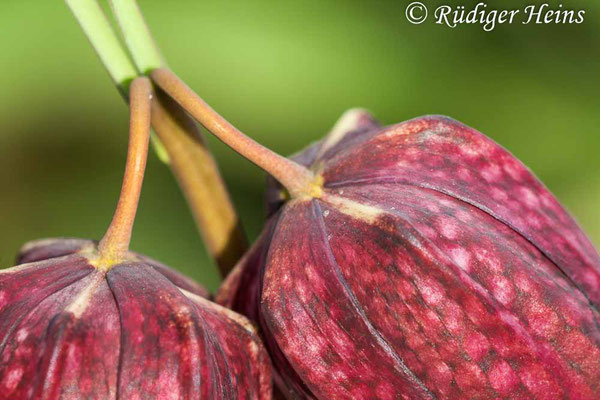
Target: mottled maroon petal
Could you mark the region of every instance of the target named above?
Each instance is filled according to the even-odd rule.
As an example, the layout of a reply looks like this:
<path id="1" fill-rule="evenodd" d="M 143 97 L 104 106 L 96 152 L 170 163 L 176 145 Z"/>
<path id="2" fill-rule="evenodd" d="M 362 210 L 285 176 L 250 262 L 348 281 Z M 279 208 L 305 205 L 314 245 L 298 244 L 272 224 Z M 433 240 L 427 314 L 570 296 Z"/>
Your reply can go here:
<path id="1" fill-rule="evenodd" d="M 48 259 L 76 253 L 83 251 L 87 251 L 91 254 L 95 249 L 97 242 L 92 240 L 72 238 L 54 238 L 37 240 L 27 243 L 20 249 L 17 259 L 18 264 Z M 134 252 L 130 252 L 130 257 L 139 259 L 150 265 L 166 277 L 177 286 L 202 297 L 209 298 L 211 293 L 192 279 L 165 265 L 147 256 Z"/>
<path id="2" fill-rule="evenodd" d="M 177 398 L 198 396 L 211 394 L 211 385 L 219 386 L 224 384 L 210 371 L 212 348 L 197 316 L 193 311 L 193 307 L 178 289 L 152 268 L 139 263 L 129 263 L 115 266 L 107 274 L 108 283 L 115 297 L 119 310 L 121 322 L 121 354 L 118 392 L 124 398 L 135 398 L 142 393 L 155 398 L 171 395 Z"/>
<path id="3" fill-rule="evenodd" d="M 16 261 L 16 265 L 50 259 L 76 253 L 86 248 L 92 248 L 96 245 L 94 241 L 74 238 L 51 238 L 32 241 L 25 244 L 19 251 Z"/>
<path id="4" fill-rule="evenodd" d="M 219 321 L 214 314 L 200 309 L 198 301 L 192 302 L 163 276 L 150 267 L 140 263 L 127 263 L 113 267 L 107 274 L 108 282 L 115 296 L 121 316 L 121 358 L 119 382 L 119 395 L 125 398 L 133 398 L 138 392 L 159 398 L 170 396 L 186 398 L 239 398 L 250 399 L 265 398 L 261 394 L 265 392 L 258 389 L 259 382 L 252 381 L 254 366 L 248 363 L 248 357 L 245 351 L 247 344 L 233 322 Z M 227 330 L 235 327 L 236 331 Z"/>
<path id="5" fill-rule="evenodd" d="M 46 267 L 39 268 L 39 263 L 25 265 L 16 281 L 43 283 L 44 278 L 55 279 L 57 286 L 51 285 L 52 291 L 45 290 L 46 285 L 39 288 L 30 286 L 10 291 L 13 296 L 10 306 L 0 311 L 2 341 L 0 371 L 0 399 L 41 398 L 57 398 L 80 399 L 96 393 L 102 397 L 110 398 L 114 393 L 116 378 L 116 361 L 118 357 L 118 320 L 112 297 L 105 284 L 103 291 L 98 288 L 104 277 L 77 256 L 69 256 L 62 259 L 49 260 Z M 84 295 L 87 287 L 96 287 L 91 298 Z M 106 324 L 115 328 L 117 333 L 112 335 Z M 61 280 L 55 273 L 70 278 Z M 11 273 L 2 272 L 0 279 Z M 4 283 L 13 283 L 8 278 Z M 4 325 L 10 321 L 11 326 Z"/>
<path id="6" fill-rule="evenodd" d="M 81 399 L 92 398 L 116 398 L 120 343 L 120 328 L 118 312 L 114 299 L 104 278 L 104 272 L 98 270 L 86 282 L 82 289 L 63 310 L 53 317 L 46 330 L 43 348 L 43 356 L 38 364 L 38 380 L 33 398 Z"/>
<path id="7" fill-rule="evenodd" d="M 368 111 L 361 109 L 352 109 L 345 112 L 339 119 L 331 130 L 321 142 L 321 147 L 318 152 L 318 154 L 311 163 L 315 169 L 320 169 L 320 165 L 326 163 L 346 148 L 353 148 L 363 143 L 372 136 L 377 134 L 381 126 Z M 296 157 L 300 158 L 303 156 L 299 155 Z"/>
<path id="8" fill-rule="evenodd" d="M 323 214 L 332 250 L 344 277 L 378 330 L 400 351 L 407 344 L 420 362 L 408 363 L 412 371 L 421 376 L 424 382 L 441 397 L 490 397 L 499 382 L 488 377 L 489 368 L 496 366 L 512 376 L 521 376 L 523 371 L 535 369 L 548 386 L 542 389 L 529 387 L 530 383 L 514 380 L 509 391 L 517 391 L 520 386 L 527 387 L 527 396 L 538 396 L 539 392 L 556 393 L 558 388 L 572 398 L 591 399 L 597 397 L 600 374 L 600 333 L 597 313 L 590 308 L 585 297 L 530 243 L 518 235 L 512 235 L 510 228 L 476 208 L 445 195 L 407 186 L 404 191 L 393 185 L 389 188 L 370 186 L 348 191 L 344 196 L 361 199 L 360 203 L 377 207 L 383 212 L 373 221 L 358 219 L 339 212 L 336 207 L 324 203 Z M 470 379 L 460 370 L 472 370 Z M 438 364 L 439 370 L 426 367 Z"/>
<path id="9" fill-rule="evenodd" d="M 226 357 L 229 374 L 233 377 L 234 398 L 245 399 L 271 399 L 271 366 L 269 358 L 254 328 L 246 318 L 216 304 L 194 296 L 189 297 L 196 304 L 197 310 L 207 324 L 218 339 L 220 347 Z"/>
<path id="10" fill-rule="evenodd" d="M 273 379 L 277 386 L 274 391 L 275 399 L 278 395 L 290 399 L 302 398 L 305 399 L 311 399 L 315 398 L 305 383 L 294 369 L 282 351 L 278 346 L 275 338 L 267 326 L 263 313 L 259 313 L 258 321 L 263 334 L 263 340 L 269 351 L 270 356 L 273 363 L 277 367 L 273 372 Z"/>
<path id="11" fill-rule="evenodd" d="M 536 177 L 519 161 L 503 148 L 475 130 L 448 118 L 434 116 L 419 118 L 387 128 L 360 145 L 346 148 L 327 164 L 324 174 L 327 187 L 342 189 L 346 186 L 378 183 L 400 183 L 433 189 L 450 195 L 478 207 L 503 222 L 528 239 L 556 264 L 576 285 L 582 289 L 597 308 L 600 304 L 600 257 L 585 235 L 566 211 Z"/>
<path id="12" fill-rule="evenodd" d="M 178 287 L 205 298 L 210 298 L 210 294 L 208 290 L 190 278 L 167 266 L 149 257 L 136 253 L 135 256 L 155 269 Z"/>
<path id="13" fill-rule="evenodd" d="M 270 219 L 260 236 L 224 281 L 216 295 L 215 299 L 217 303 L 241 313 L 261 325 L 265 324 L 258 307 L 260 295 L 262 291 L 261 280 L 268 247 L 273 234 L 273 229 L 279 218 L 279 214 Z M 306 398 L 312 397 L 309 390 L 295 372 L 283 354 L 277 346 L 275 340 L 267 329 L 262 329 L 262 337 L 269 349 L 271 358 L 277 367 L 274 373 L 275 382 L 278 382 L 279 389 L 286 392 L 290 389 L 290 398 L 300 393 Z"/>
<path id="14" fill-rule="evenodd" d="M 364 316 L 364 311 L 342 281 L 320 225 L 312 201 L 286 206 L 271 244 L 265 274 L 261 304 L 266 325 L 289 362 L 311 391 L 319 398 L 397 398 L 401 395 L 407 398 L 428 398 L 432 397 L 421 381 L 408 368 L 401 358 Z"/>
<path id="15" fill-rule="evenodd" d="M 0 350 L 2 349 L 6 341 L 15 329 L 15 325 L 22 319 L 43 300 L 54 293 L 65 288 L 89 274 L 95 269 L 88 264 L 88 259 L 77 256 L 67 256 L 60 258 L 26 264 L 0 271 Z"/>
<path id="16" fill-rule="evenodd" d="M 261 280 L 262 270 L 272 236 L 274 227 L 279 219 L 279 214 L 268 221 L 260 236 L 226 278 L 220 287 L 215 298 L 216 303 L 245 315 L 254 321 L 258 321 L 258 312 L 257 305 L 259 300 L 261 289 Z"/>

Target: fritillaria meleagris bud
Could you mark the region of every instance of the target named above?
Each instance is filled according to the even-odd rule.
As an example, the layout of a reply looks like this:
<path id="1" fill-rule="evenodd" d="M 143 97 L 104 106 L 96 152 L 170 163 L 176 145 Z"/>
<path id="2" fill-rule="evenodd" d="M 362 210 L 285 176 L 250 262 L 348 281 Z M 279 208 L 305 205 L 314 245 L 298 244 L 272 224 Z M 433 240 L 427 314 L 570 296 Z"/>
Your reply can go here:
<path id="1" fill-rule="evenodd" d="M 447 117 L 429 116 L 382 128 L 366 113 L 359 110 L 346 113 L 326 138 L 292 160 L 281 157 L 244 135 L 219 115 L 168 69 L 153 70 L 151 78 L 218 138 L 272 175 L 286 190 L 269 189 L 270 218 L 258 240 L 227 279 L 216 300 L 258 321 L 277 372 L 275 379 L 288 398 L 351 399 L 493 399 L 501 398 L 572 399 L 600 399 L 600 256 L 568 213 L 523 164 L 486 136 Z"/>
<path id="2" fill-rule="evenodd" d="M 494 399 L 498 398 L 575 399 L 600 399 L 600 257 L 585 235 L 560 204 L 521 162 L 486 136 L 447 117 L 429 116 L 382 128 L 364 111 L 352 111 L 344 116 L 329 136 L 293 159 L 315 172 L 315 186 L 310 195 L 288 198 L 277 185 L 268 190 L 270 218 L 260 238 L 231 275 L 216 298 L 219 302 L 249 316 L 260 324 L 282 388 L 290 398 L 347 399 Z"/>
<path id="3" fill-rule="evenodd" d="M 20 265 L 0 272 L 0 399 L 172 398 L 179 399 L 269 399 L 269 361 L 251 325 L 244 318 L 209 301 L 205 290 L 190 279 L 151 259 L 134 253 L 107 270 L 96 266 L 96 243 L 88 240 L 70 239 L 51 239 L 33 242 L 24 246 L 18 258 Z"/>
<path id="4" fill-rule="evenodd" d="M 189 279 L 161 264 L 128 250 L 130 238 L 142 184 L 149 139 L 151 86 L 148 78 L 137 78 L 130 86 L 131 117 L 129 150 L 121 194 L 113 220 L 100 243 L 76 239 L 49 239 L 26 244 L 18 257 L 18 266 L 0 271 L 0 400 L 40 399 L 271 399 L 270 363 L 266 352 L 247 319 L 206 299 L 206 291 Z"/>

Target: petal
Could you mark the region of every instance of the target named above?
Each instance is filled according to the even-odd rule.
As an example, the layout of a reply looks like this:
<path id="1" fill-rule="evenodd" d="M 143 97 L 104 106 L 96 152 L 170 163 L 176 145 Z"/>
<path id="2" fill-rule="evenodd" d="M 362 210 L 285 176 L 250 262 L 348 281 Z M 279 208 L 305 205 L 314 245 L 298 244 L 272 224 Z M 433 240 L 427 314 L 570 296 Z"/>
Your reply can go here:
<path id="1" fill-rule="evenodd" d="M 246 316 L 257 323 L 259 319 L 258 312 L 258 305 L 261 288 L 261 277 L 263 273 L 264 262 L 266 257 L 268 248 L 273 234 L 273 230 L 279 218 L 279 214 L 268 221 L 263 231 L 255 242 L 225 279 L 216 295 L 215 300 L 218 304 L 233 310 Z"/>
<path id="2" fill-rule="evenodd" d="M 26 243 L 20 250 L 17 259 L 18 263 L 38 261 L 76 253 L 87 250 L 92 251 L 96 250 L 97 246 L 97 242 L 92 240 L 72 238 L 54 238 L 37 240 Z M 203 297 L 210 298 L 210 293 L 202 286 L 190 278 L 167 266 L 151 258 L 138 253 L 131 252 L 129 257 L 141 260 L 150 265 L 166 277 L 177 286 Z"/>
<path id="3" fill-rule="evenodd" d="M 106 274 L 121 314 L 121 362 L 119 382 L 119 394 L 125 398 L 133 398 L 138 392 L 160 398 L 168 396 L 190 398 L 261 398 L 257 394 L 262 392 L 258 389 L 259 378 L 251 382 L 253 365 L 248 364 L 247 343 L 229 336 L 223 325 L 217 327 L 212 314 L 199 311 L 198 302 L 203 300 L 199 296 L 193 302 L 164 277 L 151 267 L 140 263 L 126 263 L 114 267 Z M 232 372 L 238 371 L 239 377 Z"/>
<path id="4" fill-rule="evenodd" d="M 323 139 L 318 153 L 315 158 L 316 160 L 311 162 L 311 164 L 320 164 L 325 162 L 333 157 L 342 149 L 355 146 L 368 139 L 371 135 L 376 133 L 381 126 L 367 110 L 357 108 L 346 111 L 338 120 L 330 132 Z M 312 168 L 319 169 L 316 165 Z"/>
<path id="5" fill-rule="evenodd" d="M 327 242 L 327 237 L 321 228 L 314 201 L 290 203 L 285 209 L 273 238 L 268 256 L 261 303 L 265 324 L 289 362 L 314 395 L 319 398 L 353 399 L 358 398 L 397 398 L 401 396 L 414 399 L 432 397 L 419 379 L 407 368 L 405 363 L 373 327 L 340 275 Z"/>
<path id="6" fill-rule="evenodd" d="M 88 263 L 87 259 L 77 256 L 66 256 L 64 257 L 26 264 L 22 264 L 18 266 L 0 271 L 0 351 L 8 337 L 15 330 L 15 325 L 40 303 L 44 299 L 78 281 L 94 270 Z"/>
<path id="7" fill-rule="evenodd" d="M 108 287 L 103 271 L 96 271 L 87 278 L 80 291 L 72 297 L 72 301 L 62 310 L 54 314 L 43 336 L 44 342 L 41 348 L 43 355 L 38 365 L 39 380 L 36 387 L 34 398 L 49 398 L 71 399 L 94 398 L 115 399 L 117 394 L 117 384 L 120 344 L 120 330 L 118 310 L 111 292 Z"/>
<path id="8" fill-rule="evenodd" d="M 366 185 L 358 188 L 346 188 L 344 200 L 330 199 L 330 204 L 323 204 L 324 222 L 332 251 L 343 277 L 376 328 L 407 361 L 407 365 L 439 396 L 488 397 L 493 390 L 516 391 L 519 387 L 527 388 L 529 397 L 554 392 L 558 396 L 563 391 L 573 398 L 594 398 L 598 396 L 600 373 L 600 320 L 583 295 L 530 243 L 500 222 L 475 207 L 438 192 L 409 186 L 387 185 Z M 490 365 L 509 374 L 511 385 L 496 387 L 498 381 L 490 375 Z M 548 386 L 542 387 L 515 377 L 525 377 L 526 371 L 536 371 L 536 376 Z"/>
<path id="9" fill-rule="evenodd" d="M 231 309 L 246 316 L 256 323 L 263 326 L 264 322 L 259 312 L 259 300 L 262 289 L 262 278 L 267 253 L 279 215 L 271 218 L 256 241 L 227 277 L 219 289 L 215 299 L 218 304 Z M 271 357 L 278 368 L 273 372 L 275 381 L 279 389 L 286 392 L 290 391 L 290 398 L 300 393 L 305 398 L 312 397 L 309 391 L 287 361 L 268 329 L 263 329 L 261 333 L 270 353 Z"/>
<path id="10" fill-rule="evenodd" d="M 0 399 L 33 398 L 68 398 L 77 399 L 96 394 L 103 398 L 114 398 L 116 390 L 119 338 L 118 318 L 113 298 L 104 280 L 103 274 L 90 266 L 84 258 L 75 255 L 31 264 L 26 264 L 14 273 L 0 273 L 3 288 L 14 289 L 7 291 L 12 295 L 9 305 L 0 312 L 2 342 L 0 370 Z M 23 283 L 34 283 L 24 287 Z M 21 283 L 15 287 L 14 282 Z"/>
<path id="11" fill-rule="evenodd" d="M 236 393 L 236 398 L 257 399 L 271 399 L 271 367 L 269 358 L 261 342 L 253 325 L 245 317 L 208 300 L 186 293 L 189 298 L 195 303 L 199 313 L 218 338 L 227 357 L 230 374 L 235 378 L 234 386 Z"/>
<path id="12" fill-rule="evenodd" d="M 444 193 L 477 207 L 510 227 L 530 241 L 546 256 L 556 264 L 586 295 L 596 307 L 600 306 L 600 256 L 573 219 L 536 177 L 520 162 L 502 147 L 475 130 L 448 118 L 433 116 L 419 118 L 387 128 L 360 145 L 347 147 L 333 158 L 325 168 L 324 177 L 328 187 L 342 190 L 347 186 L 378 183 L 397 183 L 424 187 Z"/>
<path id="13" fill-rule="evenodd" d="M 91 249 L 95 247 L 96 243 L 90 240 L 73 238 L 52 238 L 50 239 L 41 239 L 29 242 L 22 246 L 17 257 L 17 264 L 27 263 L 31 262 L 44 260 L 76 253 L 84 249 L 89 248 Z"/>
<path id="14" fill-rule="evenodd" d="M 136 257 L 152 267 L 168 279 L 174 284 L 180 288 L 205 298 L 210 298 L 210 294 L 206 288 L 187 276 L 182 274 L 176 270 L 165 265 L 149 257 L 136 253 L 135 252 Z"/>

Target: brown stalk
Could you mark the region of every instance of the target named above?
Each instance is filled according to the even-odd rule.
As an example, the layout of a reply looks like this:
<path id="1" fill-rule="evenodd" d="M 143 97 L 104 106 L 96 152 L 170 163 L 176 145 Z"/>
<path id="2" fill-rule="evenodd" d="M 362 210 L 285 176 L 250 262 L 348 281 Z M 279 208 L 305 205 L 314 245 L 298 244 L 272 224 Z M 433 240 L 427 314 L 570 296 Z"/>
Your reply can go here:
<path id="1" fill-rule="evenodd" d="M 150 80 L 144 77 L 134 79 L 131 85 L 129 98 L 130 110 L 129 143 L 125 171 L 120 195 L 114 216 L 108 229 L 99 244 L 99 253 L 103 265 L 111 265 L 121 260 L 128 250 L 134 221 L 141 192 L 147 157 L 150 129 L 152 86 Z"/>
<path id="2" fill-rule="evenodd" d="M 312 172 L 300 165 L 275 153 L 248 137 L 237 129 L 216 112 L 171 71 L 165 68 L 159 68 L 152 71 L 151 77 L 155 83 L 212 133 L 234 150 L 270 174 L 282 184 L 289 192 L 292 197 L 299 197 L 313 194 L 315 187 L 315 178 Z"/>

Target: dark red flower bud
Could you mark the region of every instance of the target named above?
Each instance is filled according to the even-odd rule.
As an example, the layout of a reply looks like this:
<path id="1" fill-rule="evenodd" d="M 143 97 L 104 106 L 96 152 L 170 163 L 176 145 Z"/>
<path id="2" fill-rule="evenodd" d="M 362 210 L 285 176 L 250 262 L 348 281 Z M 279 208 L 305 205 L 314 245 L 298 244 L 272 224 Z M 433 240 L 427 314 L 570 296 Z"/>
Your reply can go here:
<path id="1" fill-rule="evenodd" d="M 88 240 L 70 239 L 50 239 L 29 243 L 19 252 L 18 266 L 0 271 L 0 400 L 43 399 L 246 399 L 267 400 L 271 398 L 271 376 L 269 359 L 252 326 L 247 319 L 206 299 L 207 292 L 191 280 L 157 262 L 128 250 L 146 163 L 150 128 L 150 102 L 152 98 L 152 85 L 146 77 L 135 78 L 130 87 L 130 142 L 121 193 L 112 222 L 99 244 Z"/>
<path id="2" fill-rule="evenodd" d="M 0 399 L 108 399 L 165 398 L 184 399 L 270 399 L 270 367 L 268 357 L 252 326 L 245 318 L 206 299 L 206 290 L 188 278 L 147 257 L 132 253 L 108 269 L 98 266 L 96 244 L 90 240 L 67 239 L 50 239 L 30 243 L 24 246 L 18 258 L 20 265 L 0 272 Z"/>
<path id="3" fill-rule="evenodd" d="M 315 173 L 314 187 L 303 196 L 293 196 L 289 201 L 278 186 L 267 191 L 272 216 L 261 236 L 224 285 L 216 300 L 259 322 L 282 385 L 290 398 L 349 399 L 494 399 L 498 398 L 575 399 L 599 399 L 600 391 L 600 257 L 582 231 L 552 195 L 519 160 L 481 133 L 446 117 L 429 116 L 382 128 L 362 111 L 348 113 L 329 136 L 294 159 Z"/>

